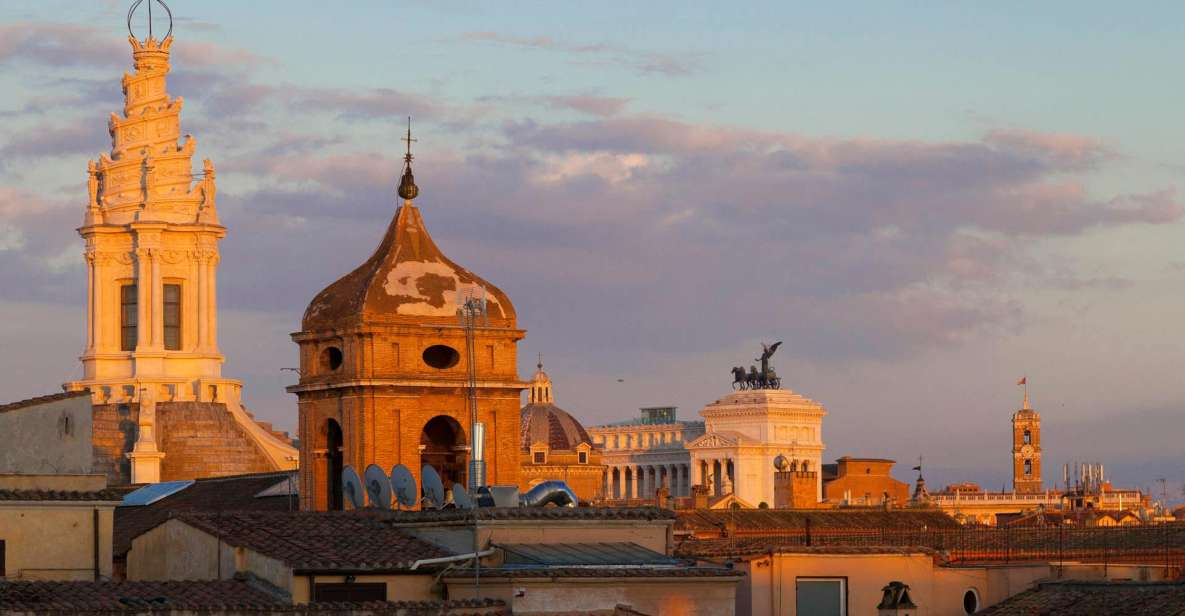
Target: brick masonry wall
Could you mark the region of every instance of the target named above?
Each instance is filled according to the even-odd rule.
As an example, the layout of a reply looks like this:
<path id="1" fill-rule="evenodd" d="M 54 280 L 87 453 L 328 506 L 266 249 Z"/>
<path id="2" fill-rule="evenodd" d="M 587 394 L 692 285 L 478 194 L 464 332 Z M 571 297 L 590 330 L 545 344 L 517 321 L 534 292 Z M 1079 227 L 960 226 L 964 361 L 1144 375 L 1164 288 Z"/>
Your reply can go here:
<path id="1" fill-rule="evenodd" d="M 222 403 L 166 402 L 157 404 L 157 441 L 159 449 L 166 454 L 162 462 L 161 479 L 166 481 L 242 474 L 274 470 L 266 457 L 236 422 Z M 94 470 L 107 476 L 111 486 L 130 483 L 130 466 L 125 454 L 132 450 L 136 439 L 139 408 L 137 404 L 94 405 Z"/>

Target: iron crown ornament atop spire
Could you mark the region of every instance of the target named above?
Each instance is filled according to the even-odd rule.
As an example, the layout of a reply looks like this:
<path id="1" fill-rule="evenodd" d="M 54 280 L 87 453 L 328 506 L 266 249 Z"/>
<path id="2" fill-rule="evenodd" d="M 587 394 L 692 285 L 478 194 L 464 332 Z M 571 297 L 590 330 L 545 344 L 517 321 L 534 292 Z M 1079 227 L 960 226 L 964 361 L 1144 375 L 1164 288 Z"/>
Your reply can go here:
<path id="1" fill-rule="evenodd" d="M 147 21 L 148 33 L 146 40 L 154 40 L 153 8 L 153 3 L 157 4 L 164 9 L 168 22 L 168 28 L 166 34 L 161 40 L 168 39 L 173 31 L 173 17 L 170 9 L 166 3 L 162 0 L 147 0 L 147 9 L 148 17 Z M 127 20 L 127 24 L 129 35 L 134 39 L 139 39 L 134 31 L 133 24 L 133 19 L 136 12 L 146 0 L 134 0 L 128 11 Z"/>
<path id="2" fill-rule="evenodd" d="M 411 136 L 411 118 L 409 115 L 408 122 L 407 136 L 401 139 L 407 143 L 407 148 L 404 160 L 404 166 L 403 173 L 398 191 L 398 195 L 406 201 L 410 201 L 417 198 L 419 190 L 414 181 L 411 164 L 414 157 L 411 152 L 411 147 L 412 143 L 418 141 Z"/>

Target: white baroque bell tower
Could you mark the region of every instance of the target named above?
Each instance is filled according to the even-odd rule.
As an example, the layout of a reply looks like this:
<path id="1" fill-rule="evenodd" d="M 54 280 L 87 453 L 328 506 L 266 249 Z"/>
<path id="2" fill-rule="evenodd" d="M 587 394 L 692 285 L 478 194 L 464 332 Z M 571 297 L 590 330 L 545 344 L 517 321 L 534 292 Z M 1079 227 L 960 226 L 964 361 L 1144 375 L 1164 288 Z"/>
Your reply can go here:
<path id="1" fill-rule="evenodd" d="M 220 377 L 223 358 L 218 349 L 216 288 L 219 240 L 225 236 L 225 228 L 219 224 L 215 200 L 215 169 L 207 158 L 200 174 L 193 174 L 191 161 L 196 143 L 190 134 L 180 138 L 180 113 L 184 99 L 170 97 L 166 89 L 172 35 L 163 40 L 130 38 L 136 72 L 123 75 L 124 115 L 111 114 L 109 124 L 113 150 L 89 163 L 88 202 L 80 235 L 84 238 L 87 269 L 87 330 L 82 379 L 65 384 L 68 390 L 91 388 L 95 404 L 138 401 L 145 390 L 153 400 L 220 402 L 238 394 L 239 382 Z"/>

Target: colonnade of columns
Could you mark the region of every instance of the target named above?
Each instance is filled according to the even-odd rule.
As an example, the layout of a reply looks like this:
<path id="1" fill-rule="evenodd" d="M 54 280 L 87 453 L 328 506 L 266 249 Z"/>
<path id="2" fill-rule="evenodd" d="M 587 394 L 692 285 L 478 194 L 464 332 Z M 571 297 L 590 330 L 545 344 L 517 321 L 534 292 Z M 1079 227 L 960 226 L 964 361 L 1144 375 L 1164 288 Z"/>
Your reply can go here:
<path id="1" fill-rule="evenodd" d="M 697 460 L 698 484 L 707 486 L 709 496 L 720 496 L 733 493 L 735 489 L 736 468 L 735 461 L 730 458 L 710 458 Z"/>
<path id="2" fill-rule="evenodd" d="M 607 467 L 603 480 L 603 493 L 607 499 L 613 500 L 636 499 L 652 499 L 659 487 L 667 487 L 671 496 L 689 496 L 692 483 L 691 465 L 683 463 L 655 464 L 612 466 Z"/>

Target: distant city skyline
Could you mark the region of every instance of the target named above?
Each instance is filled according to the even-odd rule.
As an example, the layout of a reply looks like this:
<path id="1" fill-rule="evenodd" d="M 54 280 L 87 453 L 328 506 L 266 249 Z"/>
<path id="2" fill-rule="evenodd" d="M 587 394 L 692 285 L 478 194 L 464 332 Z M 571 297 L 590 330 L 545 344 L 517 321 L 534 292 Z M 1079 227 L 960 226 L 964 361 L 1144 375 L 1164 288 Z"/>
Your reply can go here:
<path id="1" fill-rule="evenodd" d="M 729 367 L 753 363 L 758 342 L 786 341 L 773 360 L 785 386 L 826 405 L 826 460 L 848 455 L 894 458 L 902 480 L 922 453 L 931 489 L 959 480 L 996 489 L 1010 478 L 1009 418 L 1023 398 L 1016 379 L 1028 375 L 1033 406 L 1042 415 L 1045 485 L 1060 482 L 1063 462 L 1103 462 L 1116 483 L 1162 493 L 1157 477 L 1167 477 L 1170 500 L 1179 500 L 1185 462 L 1179 443 L 1185 386 L 1175 375 L 1185 356 L 1179 316 L 1185 308 L 1185 248 L 1179 178 L 1185 166 L 1185 129 L 1177 119 L 1183 85 L 1172 77 L 1185 50 L 1178 31 L 1185 7 L 1163 2 L 1136 12 L 1101 2 L 916 7 L 747 5 L 602 3 L 594 7 L 362 2 L 334 11 L 319 3 L 177 1 L 171 94 L 186 98 L 182 128 L 218 166 L 219 205 L 225 226 L 219 295 L 225 376 L 243 379 L 245 402 L 260 418 L 294 432 L 297 400 L 283 389 L 295 380 L 296 346 L 289 338 L 313 294 L 366 257 L 394 213 L 405 117 L 414 115 L 420 208 L 441 250 L 508 292 L 528 333 L 519 348 L 520 376 L 526 379 L 543 351 L 559 405 L 590 426 L 632 417 L 641 406 L 676 405 L 684 420 L 729 391 Z M 80 4 L 62 0 L 0 7 L 0 251 L 0 403 L 51 392 L 78 375 L 85 316 L 81 223 L 86 196 L 86 160 L 110 148 L 106 117 L 121 106 L 120 75 L 131 68 L 123 0 Z"/>

